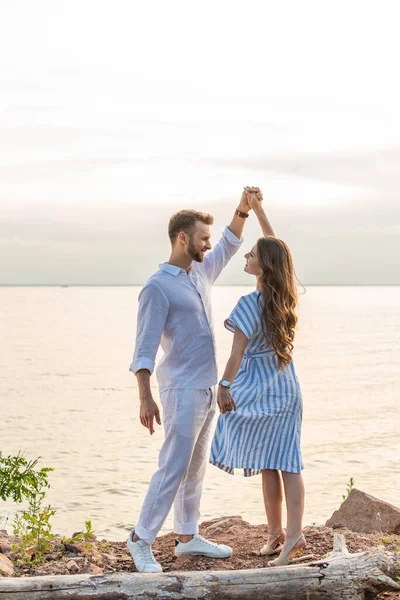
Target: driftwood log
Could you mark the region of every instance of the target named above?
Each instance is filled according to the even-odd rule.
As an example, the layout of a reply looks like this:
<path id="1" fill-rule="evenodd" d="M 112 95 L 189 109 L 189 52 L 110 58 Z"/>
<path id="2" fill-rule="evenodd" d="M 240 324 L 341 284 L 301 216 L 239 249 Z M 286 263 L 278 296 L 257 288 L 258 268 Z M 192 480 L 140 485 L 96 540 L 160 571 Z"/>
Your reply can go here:
<path id="1" fill-rule="evenodd" d="M 400 553 L 388 553 L 382 549 L 354 554 L 348 554 L 343 535 L 334 534 L 334 550 L 322 561 L 299 565 L 261 569 L 230 571 L 180 572 L 156 574 L 133 574 L 50 576 L 23 578 L 0 578 L 0 600 L 126 600 L 130 599 L 153 600 L 180 600 L 187 599 L 228 600 L 233 599 L 248 600 L 285 600 L 289 599 L 304 600 L 330 599 L 363 600 L 366 594 L 372 595 L 384 591 L 400 590 L 400 586 L 396 582 L 399 576 Z"/>

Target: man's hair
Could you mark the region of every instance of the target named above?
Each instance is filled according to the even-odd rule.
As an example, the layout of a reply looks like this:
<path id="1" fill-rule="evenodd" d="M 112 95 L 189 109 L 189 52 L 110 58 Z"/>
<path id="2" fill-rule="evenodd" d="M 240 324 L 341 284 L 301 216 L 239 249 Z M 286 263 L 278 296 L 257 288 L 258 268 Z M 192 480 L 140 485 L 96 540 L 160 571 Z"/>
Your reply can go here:
<path id="1" fill-rule="evenodd" d="M 188 209 L 186 210 L 182 210 L 174 214 L 169 221 L 168 232 L 171 243 L 174 243 L 180 231 L 182 231 L 190 235 L 195 227 L 197 220 L 208 225 L 212 225 L 214 222 L 213 216 L 207 213 L 204 213 Z"/>

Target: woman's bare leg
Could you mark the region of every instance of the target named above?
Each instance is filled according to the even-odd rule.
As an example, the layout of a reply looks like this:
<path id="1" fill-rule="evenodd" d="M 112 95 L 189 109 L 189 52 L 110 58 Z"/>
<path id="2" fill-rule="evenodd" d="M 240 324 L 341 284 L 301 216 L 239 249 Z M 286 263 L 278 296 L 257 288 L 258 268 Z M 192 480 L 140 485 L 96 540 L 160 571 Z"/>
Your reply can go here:
<path id="1" fill-rule="evenodd" d="M 287 540 L 295 538 L 300 536 L 302 531 L 302 522 L 304 510 L 304 482 L 301 474 L 287 472 L 283 471 L 282 476 L 284 485 L 287 511 L 287 521 L 286 534 Z"/>
<path id="2" fill-rule="evenodd" d="M 262 483 L 265 508 L 268 524 L 269 534 L 269 538 L 277 537 L 282 531 L 282 512 L 283 490 L 282 478 L 280 471 L 270 469 L 262 470 Z"/>
<path id="3" fill-rule="evenodd" d="M 302 533 L 302 522 L 304 510 L 304 483 L 301 474 L 291 473 L 282 471 L 282 475 L 286 501 L 287 511 L 287 520 L 286 535 L 282 550 L 278 558 L 267 563 L 270 567 L 287 565 L 295 557 L 296 553 L 306 545 L 306 541 Z"/>
<path id="4" fill-rule="evenodd" d="M 281 553 L 277 559 L 268 562 L 268 566 L 280 566 L 291 563 L 289 562 L 296 554 L 300 550 L 306 545 L 306 541 L 302 533 L 302 522 L 304 510 L 304 484 L 301 474 L 291 473 L 282 471 L 282 475 L 285 492 L 287 511 L 287 521 L 286 536 Z"/>
<path id="5" fill-rule="evenodd" d="M 289 473 L 286 471 L 282 471 L 283 484 L 285 489 L 285 493 L 287 514 L 286 537 L 285 542 L 283 546 L 282 553 L 289 552 L 291 548 L 294 553 L 305 545 L 305 539 L 301 537 L 302 533 L 304 508 L 304 485 L 303 478 L 300 473 Z"/>

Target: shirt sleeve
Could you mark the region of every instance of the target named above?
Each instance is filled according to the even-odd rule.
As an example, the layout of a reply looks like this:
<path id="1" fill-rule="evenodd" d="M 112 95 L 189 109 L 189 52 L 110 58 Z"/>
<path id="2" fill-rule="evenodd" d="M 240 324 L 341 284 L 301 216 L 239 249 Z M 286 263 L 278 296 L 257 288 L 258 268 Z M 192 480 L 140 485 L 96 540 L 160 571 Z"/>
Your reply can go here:
<path id="1" fill-rule="evenodd" d="M 238 302 L 235 308 L 227 319 L 225 320 L 224 325 L 229 331 L 234 332 L 236 327 L 243 332 L 245 336 L 249 339 L 258 332 L 260 317 L 257 307 L 253 299 L 249 298 L 249 296 L 242 296 Z"/>
<path id="2" fill-rule="evenodd" d="M 221 239 L 217 243 L 212 250 L 205 255 L 204 264 L 205 273 L 210 283 L 214 283 L 219 276 L 222 270 L 236 253 L 243 242 L 243 238 L 239 239 L 232 233 L 228 227 L 226 227 L 223 232 Z"/>
<path id="3" fill-rule="evenodd" d="M 169 307 L 168 299 L 159 287 L 154 284 L 149 284 L 144 287 L 139 296 L 139 303 L 137 323 L 136 343 L 132 362 L 129 369 L 135 374 L 142 369 L 147 369 L 152 375 L 155 365 L 155 360 L 164 328 L 168 313 Z"/>

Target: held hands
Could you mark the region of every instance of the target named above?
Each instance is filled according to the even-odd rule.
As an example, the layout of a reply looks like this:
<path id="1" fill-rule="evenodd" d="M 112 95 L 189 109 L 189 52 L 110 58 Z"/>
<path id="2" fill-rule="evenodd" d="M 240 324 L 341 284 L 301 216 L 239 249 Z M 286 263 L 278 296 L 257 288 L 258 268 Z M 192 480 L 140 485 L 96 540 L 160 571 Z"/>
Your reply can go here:
<path id="1" fill-rule="evenodd" d="M 238 208 L 241 212 L 246 212 L 246 213 L 250 212 L 251 208 L 249 204 L 248 199 L 250 193 L 258 193 L 256 192 L 260 190 L 258 188 L 247 186 L 243 188 L 243 190 L 240 202 Z"/>
<path id="2" fill-rule="evenodd" d="M 236 404 L 231 394 L 229 389 L 222 386 L 218 386 L 217 403 L 220 409 L 221 414 L 232 411 L 232 410 L 236 410 Z"/>
<path id="3" fill-rule="evenodd" d="M 161 425 L 161 421 L 159 409 L 156 403 L 150 395 L 145 400 L 141 400 L 140 407 L 140 419 L 141 423 L 144 427 L 148 428 L 151 435 L 155 432 L 153 424 L 155 418 L 158 425 Z"/>
<path id="4" fill-rule="evenodd" d="M 261 190 L 257 187 L 258 188 L 253 188 L 246 186 L 243 193 L 247 195 L 246 196 L 249 207 L 256 212 L 256 211 L 262 208 L 263 196 Z"/>
<path id="5" fill-rule="evenodd" d="M 239 211 L 248 213 L 252 209 L 256 210 L 260 206 L 263 199 L 262 193 L 258 187 L 246 186 L 243 190 L 239 206 Z"/>

